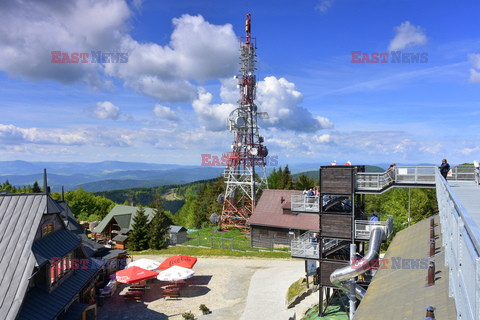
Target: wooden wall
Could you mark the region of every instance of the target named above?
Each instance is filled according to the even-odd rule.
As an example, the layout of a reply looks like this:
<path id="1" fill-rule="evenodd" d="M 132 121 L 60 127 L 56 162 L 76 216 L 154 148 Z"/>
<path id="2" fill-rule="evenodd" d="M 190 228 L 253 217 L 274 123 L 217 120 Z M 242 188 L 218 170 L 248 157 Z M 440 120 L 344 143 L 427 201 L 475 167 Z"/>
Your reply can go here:
<path id="1" fill-rule="evenodd" d="M 352 214 L 330 214 L 321 214 L 320 217 L 321 233 L 323 237 L 329 238 L 334 238 L 351 239 L 352 231 Z"/>
<path id="2" fill-rule="evenodd" d="M 251 226 L 251 232 L 252 246 L 255 247 L 273 248 L 276 245 L 285 245 L 290 246 L 291 239 L 289 235 L 289 230 L 280 228 L 261 226 Z"/>
<path id="3" fill-rule="evenodd" d="M 320 192 L 324 194 L 329 194 L 333 195 L 340 194 L 352 194 L 354 190 L 352 181 L 353 177 L 355 171 L 350 167 L 339 167 L 333 166 L 331 167 L 323 167 L 320 171 Z"/>
<path id="4" fill-rule="evenodd" d="M 327 286 L 332 287 L 333 285 L 330 281 L 330 276 L 332 272 L 339 268 L 341 268 L 348 265 L 350 261 L 340 261 L 342 260 L 335 261 L 333 260 L 327 261 L 323 260 L 321 264 L 321 269 L 322 267 L 320 282 L 322 286 Z"/>

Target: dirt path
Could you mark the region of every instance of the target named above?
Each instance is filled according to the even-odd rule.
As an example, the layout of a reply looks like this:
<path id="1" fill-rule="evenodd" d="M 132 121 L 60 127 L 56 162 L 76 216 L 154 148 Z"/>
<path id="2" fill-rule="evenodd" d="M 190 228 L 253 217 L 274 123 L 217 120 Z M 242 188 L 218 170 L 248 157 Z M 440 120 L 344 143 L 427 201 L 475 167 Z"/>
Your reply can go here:
<path id="1" fill-rule="evenodd" d="M 216 258 L 199 258 L 194 268 L 196 276 L 190 279 L 191 285 L 181 289 L 181 297 L 177 299 L 162 298 L 161 282 L 157 280 L 150 280 L 150 288 L 146 293 L 143 302 L 123 301 L 119 295 L 127 291 L 126 284 L 119 288 L 114 296 L 106 300 L 104 306 L 99 308 L 98 320 L 115 319 L 163 319 L 182 320 L 182 313 L 190 311 L 197 316 L 202 315 L 198 305 L 204 304 L 213 311 L 211 315 L 198 317 L 212 320 L 221 319 L 233 320 L 238 319 L 245 319 L 254 320 L 257 308 L 261 309 L 258 319 L 269 319 L 269 314 L 274 318 L 279 315 L 293 314 L 293 311 L 285 310 L 285 295 L 289 285 L 303 275 L 303 261 L 291 260 Z M 163 261 L 167 256 L 141 256 L 143 258 L 147 258 L 159 261 Z"/>

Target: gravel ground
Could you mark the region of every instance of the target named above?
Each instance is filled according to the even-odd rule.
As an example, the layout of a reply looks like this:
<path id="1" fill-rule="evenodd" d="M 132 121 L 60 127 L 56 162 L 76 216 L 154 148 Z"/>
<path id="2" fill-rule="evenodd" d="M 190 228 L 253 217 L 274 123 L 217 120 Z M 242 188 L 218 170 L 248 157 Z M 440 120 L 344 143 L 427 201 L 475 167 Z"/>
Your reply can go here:
<path id="1" fill-rule="evenodd" d="M 304 260 L 285 260 L 241 258 L 199 258 L 194 268 L 195 276 L 189 280 L 191 284 L 181 289 L 179 298 L 162 298 L 162 286 L 166 284 L 155 279 L 149 280 L 149 289 L 146 293 L 143 301 L 124 301 L 120 295 L 127 291 L 128 285 L 121 285 L 113 296 L 105 300 L 104 306 L 98 308 L 98 320 L 113 319 L 117 320 L 130 319 L 162 319 L 183 320 L 182 313 L 190 311 L 199 319 L 208 319 L 212 320 L 223 319 L 233 320 L 238 319 L 252 320 L 257 319 L 286 319 L 293 314 L 294 310 L 287 310 L 285 306 L 285 299 L 287 290 L 291 283 L 304 275 Z M 201 316 L 199 304 L 204 304 L 213 312 L 206 316 Z M 163 261 L 167 256 L 138 256 L 133 259 L 147 258 L 159 261 Z"/>

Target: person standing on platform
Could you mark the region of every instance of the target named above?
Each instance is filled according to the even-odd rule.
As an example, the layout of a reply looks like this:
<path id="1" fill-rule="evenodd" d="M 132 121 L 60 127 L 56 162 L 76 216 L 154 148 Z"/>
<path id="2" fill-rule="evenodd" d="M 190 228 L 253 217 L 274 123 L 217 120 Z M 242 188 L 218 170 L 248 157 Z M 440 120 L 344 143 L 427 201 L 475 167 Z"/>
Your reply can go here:
<path id="1" fill-rule="evenodd" d="M 440 170 L 441 175 L 445 178 L 443 179 L 447 179 L 447 175 L 450 169 L 450 165 L 448 164 L 447 159 L 443 159 L 442 162 L 442 163 L 439 168 Z"/>

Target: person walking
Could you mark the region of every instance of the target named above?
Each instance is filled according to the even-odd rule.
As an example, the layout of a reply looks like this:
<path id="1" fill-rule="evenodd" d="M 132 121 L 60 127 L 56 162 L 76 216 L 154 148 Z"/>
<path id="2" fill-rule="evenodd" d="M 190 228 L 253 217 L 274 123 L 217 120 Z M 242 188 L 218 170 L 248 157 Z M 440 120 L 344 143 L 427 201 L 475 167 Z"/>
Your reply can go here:
<path id="1" fill-rule="evenodd" d="M 441 175 L 445 178 L 443 179 L 447 179 L 447 175 L 450 169 L 450 165 L 448 164 L 447 159 L 443 159 L 442 162 L 442 163 L 439 168 L 440 170 Z"/>

